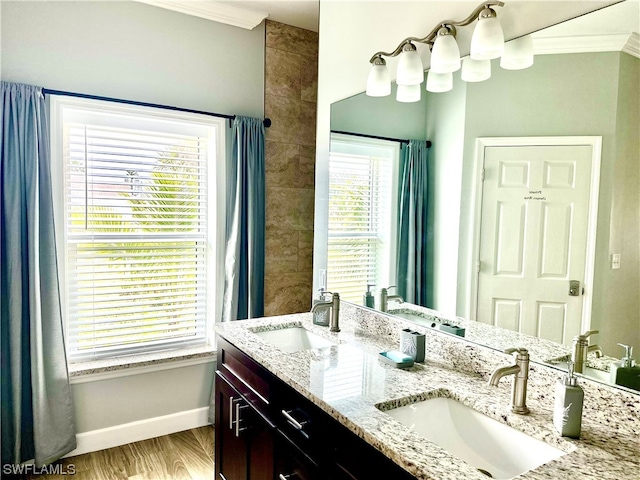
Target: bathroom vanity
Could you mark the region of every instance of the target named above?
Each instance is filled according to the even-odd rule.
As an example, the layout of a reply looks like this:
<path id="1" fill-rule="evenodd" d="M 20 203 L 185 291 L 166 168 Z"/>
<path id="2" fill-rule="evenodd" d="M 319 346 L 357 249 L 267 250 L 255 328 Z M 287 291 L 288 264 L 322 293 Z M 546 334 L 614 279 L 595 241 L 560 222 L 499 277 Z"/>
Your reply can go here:
<path id="1" fill-rule="evenodd" d="M 561 438 L 553 428 L 553 386 L 559 372 L 544 365 L 531 364 L 527 400 L 529 415 L 518 415 L 510 411 L 511 378 L 504 378 L 496 388 L 487 384 L 491 371 L 514 362 L 509 355 L 437 331 L 342 302 L 339 333 L 330 333 L 328 328 L 313 325 L 311 313 L 218 324 L 218 358 L 216 378 L 216 478 L 229 480 L 242 479 L 435 479 L 487 479 L 487 473 L 497 478 L 550 479 L 637 479 L 639 470 L 640 396 L 583 379 L 585 399 L 581 439 Z M 426 335 L 426 360 L 407 369 L 396 369 L 379 361 L 377 353 L 398 348 L 401 329 L 408 326 Z M 426 424 L 437 424 L 437 438 L 431 437 Z"/>

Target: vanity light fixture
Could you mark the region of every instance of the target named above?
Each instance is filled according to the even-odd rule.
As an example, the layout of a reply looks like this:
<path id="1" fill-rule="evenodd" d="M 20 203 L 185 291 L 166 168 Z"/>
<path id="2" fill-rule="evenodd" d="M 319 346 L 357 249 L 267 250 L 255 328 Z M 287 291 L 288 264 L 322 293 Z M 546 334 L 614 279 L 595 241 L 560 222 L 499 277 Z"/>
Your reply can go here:
<path id="1" fill-rule="evenodd" d="M 533 41 L 531 35 L 527 35 L 522 37 L 512 40 L 504 45 L 504 51 L 501 57 L 500 64 L 501 68 L 509 70 L 518 70 L 527 68 L 533 65 L 534 60 L 533 45 Z"/>
<path id="2" fill-rule="evenodd" d="M 462 62 L 462 68 L 461 77 L 463 81 L 470 82 L 481 82 L 491 77 L 491 60 L 475 60 L 470 57 L 465 57 Z"/>
<path id="3" fill-rule="evenodd" d="M 451 73 L 459 70 L 461 66 L 460 55 L 460 51 L 457 43 L 455 39 L 455 27 L 444 25 L 439 29 L 434 41 L 431 53 L 431 62 L 430 71 L 438 73 Z"/>
<path id="4" fill-rule="evenodd" d="M 504 35 L 495 11 L 487 5 L 486 5 L 479 15 L 477 24 L 473 32 L 470 48 L 470 57 L 476 60 L 489 60 L 499 58 L 502 54 L 504 50 Z"/>
<path id="5" fill-rule="evenodd" d="M 382 57 L 378 56 L 373 59 L 372 65 L 373 64 L 368 77 L 367 84 L 366 93 L 368 96 L 377 97 L 388 96 L 391 92 L 391 79 L 386 65 L 386 61 Z"/>
<path id="6" fill-rule="evenodd" d="M 451 72 L 447 73 L 440 73 L 430 70 L 428 73 L 426 89 L 430 92 L 437 93 L 446 92 L 452 90 L 453 86 L 453 75 Z"/>
<path id="7" fill-rule="evenodd" d="M 397 102 L 410 103 L 419 101 L 421 97 L 421 87 L 419 83 L 414 85 L 397 85 L 396 98 Z"/>
<path id="8" fill-rule="evenodd" d="M 466 19 L 459 21 L 448 20 L 441 22 L 424 38 L 410 37 L 405 39 L 391 52 L 376 52 L 370 60 L 372 67 L 368 77 L 366 94 L 370 96 L 388 96 L 391 92 L 391 81 L 384 57 L 399 57 L 396 75 L 397 90 L 396 99 L 401 102 L 414 102 L 420 99 L 419 90 L 415 90 L 424 80 L 424 68 L 415 44 L 419 43 L 428 45 L 431 51 L 431 65 L 426 84 L 427 92 L 444 92 L 452 89 L 452 73 L 461 68 L 460 50 L 456 40 L 457 28 L 468 26 L 477 20 L 470 46 L 471 55 L 462 62 L 462 80 L 470 82 L 478 82 L 488 79 L 491 74 L 490 60 L 506 55 L 501 64 L 505 69 L 515 69 L 526 68 L 533 63 L 533 57 L 530 37 L 523 37 L 505 47 L 503 31 L 493 7 L 503 7 L 504 3 L 497 0 L 488 0 L 477 7 Z"/>
<path id="9" fill-rule="evenodd" d="M 399 85 L 416 85 L 422 83 L 424 80 L 424 68 L 422 62 L 415 46 L 411 41 L 406 41 L 402 46 L 402 52 L 399 59 L 397 70 L 396 83 Z"/>

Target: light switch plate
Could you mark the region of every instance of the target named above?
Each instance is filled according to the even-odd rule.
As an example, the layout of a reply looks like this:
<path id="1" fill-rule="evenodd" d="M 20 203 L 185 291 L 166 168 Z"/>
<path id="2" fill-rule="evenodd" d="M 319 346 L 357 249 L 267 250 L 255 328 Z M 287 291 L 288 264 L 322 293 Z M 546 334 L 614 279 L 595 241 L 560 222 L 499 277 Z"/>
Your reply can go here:
<path id="1" fill-rule="evenodd" d="M 612 254 L 611 267 L 611 269 L 620 269 L 621 258 L 621 254 Z"/>

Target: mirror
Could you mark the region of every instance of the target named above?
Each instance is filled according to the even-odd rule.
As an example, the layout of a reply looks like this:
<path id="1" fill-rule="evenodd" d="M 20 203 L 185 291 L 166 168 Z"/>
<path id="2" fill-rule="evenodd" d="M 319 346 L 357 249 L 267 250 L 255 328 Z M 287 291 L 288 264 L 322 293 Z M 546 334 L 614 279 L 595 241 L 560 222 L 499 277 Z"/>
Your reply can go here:
<path id="1" fill-rule="evenodd" d="M 457 73 L 453 91 L 443 94 L 423 94 L 419 103 L 399 104 L 393 96 L 373 99 L 362 94 L 331 104 L 331 130 L 405 139 L 431 140 L 429 197 L 431 226 L 428 231 L 431 252 L 429 283 L 435 286 L 425 304 L 449 318 L 473 318 L 474 224 L 475 213 L 473 198 L 476 138 L 484 137 L 602 135 L 602 150 L 595 249 L 590 328 L 601 332 L 590 339 L 605 353 L 604 361 L 598 362 L 590 355 L 590 367 L 605 368 L 623 353 L 618 343 L 631 344 L 640 355 L 640 200 L 638 181 L 640 171 L 638 71 L 638 2 L 627 1 L 534 33 L 536 56 L 534 66 L 523 71 L 504 71 L 493 61 L 491 79 L 479 84 L 462 82 Z M 480 322 L 465 321 L 467 339 L 499 349 L 515 345 Z M 539 342 L 532 352 L 533 361 L 556 364 L 570 352 L 572 335 L 561 343 Z M 613 254 L 620 254 L 620 269 L 612 268 Z M 594 371 L 599 380 L 607 381 L 606 376 Z M 595 39 L 600 46 L 587 45 Z M 421 310 L 404 304 L 408 310 Z"/>

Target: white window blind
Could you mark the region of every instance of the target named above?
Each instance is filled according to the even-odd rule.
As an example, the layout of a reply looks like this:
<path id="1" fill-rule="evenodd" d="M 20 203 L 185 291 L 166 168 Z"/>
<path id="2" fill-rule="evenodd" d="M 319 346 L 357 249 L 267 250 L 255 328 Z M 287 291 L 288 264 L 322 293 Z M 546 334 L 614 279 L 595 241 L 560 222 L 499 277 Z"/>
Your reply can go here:
<path id="1" fill-rule="evenodd" d="M 213 194 L 212 187 L 208 189 L 209 167 L 213 127 L 192 126 L 186 121 L 159 121 L 140 115 L 112 115 L 96 112 L 65 109 L 62 124 L 62 146 L 64 169 L 64 202 L 66 245 L 66 269 L 67 349 L 70 360 L 111 356 L 206 343 L 208 270 L 207 247 L 210 230 L 208 194 Z"/>
<path id="2" fill-rule="evenodd" d="M 390 142 L 375 142 L 340 135 L 332 137 L 329 165 L 329 204 L 327 276 L 327 289 L 339 293 L 344 300 L 360 303 L 369 283 L 388 287 L 389 278 L 395 278 L 395 237 L 391 234 L 396 230 L 391 223 L 395 222 L 396 188 L 397 175 L 396 171 L 398 147 Z"/>

